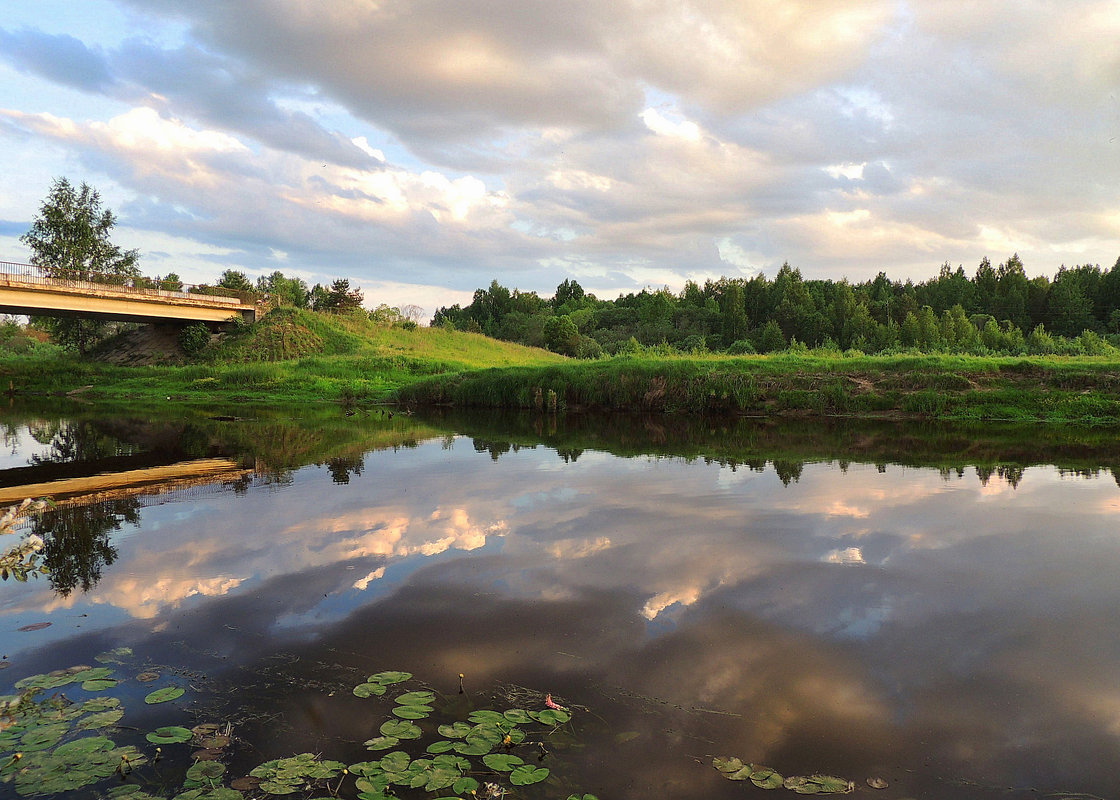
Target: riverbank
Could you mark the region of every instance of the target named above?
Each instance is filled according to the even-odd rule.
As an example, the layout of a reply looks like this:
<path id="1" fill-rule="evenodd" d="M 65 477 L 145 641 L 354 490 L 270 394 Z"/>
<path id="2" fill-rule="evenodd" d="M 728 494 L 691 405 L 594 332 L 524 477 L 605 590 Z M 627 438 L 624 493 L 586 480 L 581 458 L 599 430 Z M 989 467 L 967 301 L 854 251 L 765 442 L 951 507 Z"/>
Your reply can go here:
<path id="1" fill-rule="evenodd" d="M 428 377 L 402 387 L 394 397 L 404 404 L 560 410 L 612 410 L 741 414 L 765 416 L 800 415 L 1078 423 L 1092 425 L 1120 425 L 1120 363 L 1104 358 L 1023 358 L 932 355 L 831 357 L 802 354 L 782 354 L 770 356 L 678 358 L 619 358 L 597 361 L 574 361 L 556 365 L 499 368 Z"/>
<path id="2" fill-rule="evenodd" d="M 824 350 L 747 356 L 646 354 L 591 360 L 569 359 L 553 353 L 454 330 L 374 323 L 365 315 L 331 315 L 293 309 L 278 309 L 256 324 L 218 336 L 190 362 L 122 365 L 50 352 L 0 356 L 0 390 L 25 399 L 67 396 L 90 402 L 140 404 L 166 400 L 230 408 L 242 403 L 340 403 L 353 406 L 394 403 L 411 407 L 442 406 L 526 409 L 543 413 L 577 410 L 707 413 L 760 416 L 829 416 L 1120 425 L 1120 360 L 1106 356 L 1082 356 L 848 355 Z"/>

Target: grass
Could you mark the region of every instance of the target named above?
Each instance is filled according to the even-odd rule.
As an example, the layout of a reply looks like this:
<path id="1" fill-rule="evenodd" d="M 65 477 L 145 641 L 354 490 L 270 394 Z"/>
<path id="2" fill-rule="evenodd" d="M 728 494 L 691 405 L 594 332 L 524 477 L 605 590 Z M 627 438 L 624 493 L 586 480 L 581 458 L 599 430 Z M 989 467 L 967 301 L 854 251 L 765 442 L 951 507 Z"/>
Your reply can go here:
<path id="1" fill-rule="evenodd" d="M 808 354 L 782 354 L 774 356 L 625 358 L 546 365 L 508 367 L 436 376 L 403 386 L 396 395 L 404 403 L 537 409 L 593 409 L 670 412 L 720 412 L 755 415 L 824 415 L 874 417 L 906 417 L 969 420 L 1007 420 L 1115 424 L 1120 422 L 1120 363 L 1104 357 L 1054 357 L 1024 358 L 933 355 L 831 357 Z"/>
<path id="2" fill-rule="evenodd" d="M 372 323 L 362 315 L 338 316 L 287 308 L 274 311 L 260 322 L 229 335 L 221 343 L 206 350 L 202 362 L 177 366 L 117 366 L 61 354 L 40 358 L 12 355 L 0 357 L 0 388 L 8 381 L 19 395 L 76 395 L 89 399 L 132 403 L 164 397 L 187 402 L 235 401 L 239 402 L 376 401 L 385 400 L 398 388 L 427 376 L 495 365 L 525 365 L 555 363 L 566 359 L 546 351 L 503 342 L 475 334 L 424 328 L 392 328 Z"/>
<path id="3" fill-rule="evenodd" d="M 816 352 L 745 356 L 707 355 L 681 356 L 641 355 L 582 361 L 473 334 L 442 329 L 387 327 L 360 315 L 327 315 L 287 308 L 278 310 L 207 349 L 201 362 L 179 366 L 116 366 L 49 353 L 0 357 L 0 388 L 6 379 L 19 395 L 75 395 L 90 399 L 133 403 L 167 398 L 189 402 L 397 402 L 413 406 L 438 405 L 528 409 L 541 412 L 583 409 L 752 415 L 883 417 L 983 421 L 1000 420 L 1108 425 L 1120 424 L 1120 362 L 1110 357 L 1015 357 L 913 354 L 874 356 Z"/>

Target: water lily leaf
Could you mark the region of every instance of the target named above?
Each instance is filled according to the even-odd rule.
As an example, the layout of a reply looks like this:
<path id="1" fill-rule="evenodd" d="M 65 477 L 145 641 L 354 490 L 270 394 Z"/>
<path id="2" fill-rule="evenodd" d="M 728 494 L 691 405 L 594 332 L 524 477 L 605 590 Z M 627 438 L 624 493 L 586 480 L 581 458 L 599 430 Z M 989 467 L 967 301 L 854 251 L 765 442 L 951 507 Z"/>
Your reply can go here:
<path id="1" fill-rule="evenodd" d="M 524 764 L 524 760 L 517 756 L 510 754 L 489 754 L 482 757 L 483 764 L 496 771 L 509 772 L 515 768 Z"/>
<path id="2" fill-rule="evenodd" d="M 478 723 L 505 724 L 506 720 L 503 714 L 490 710 L 481 710 L 470 713 L 468 718 L 471 722 Z"/>
<path id="3" fill-rule="evenodd" d="M 348 769 L 351 774 L 366 777 L 370 777 L 380 775 L 383 771 L 379 761 L 363 761 L 349 765 Z"/>
<path id="4" fill-rule="evenodd" d="M 355 686 L 353 690 L 354 695 L 361 698 L 367 698 L 371 696 L 379 696 L 385 694 L 386 690 L 383 684 L 366 682 Z"/>
<path id="5" fill-rule="evenodd" d="M 506 734 L 504 730 L 499 725 L 492 723 L 481 723 L 473 727 L 471 731 L 467 736 L 466 739 L 479 739 L 484 740 L 492 744 L 497 744 L 503 741 Z"/>
<path id="6" fill-rule="evenodd" d="M 426 719 L 432 712 L 434 707 L 427 705 L 407 705 L 403 706 L 397 706 L 392 709 L 392 714 L 402 719 L 411 720 Z"/>
<path id="7" fill-rule="evenodd" d="M 782 787 L 785 779 L 779 774 L 770 768 L 753 764 L 750 765 L 751 772 L 750 779 L 752 783 L 760 788 L 767 789 L 774 789 Z"/>
<path id="8" fill-rule="evenodd" d="M 380 766 L 386 772 L 401 772 L 407 770 L 412 759 L 403 751 L 395 751 L 388 754 L 380 760 Z"/>
<path id="9" fill-rule="evenodd" d="M 880 777 L 871 777 L 866 779 L 866 782 L 869 787 L 876 789 L 886 789 L 890 784 L 884 779 Z"/>
<path id="10" fill-rule="evenodd" d="M 160 745 L 165 744 L 181 743 L 189 741 L 192 737 L 193 733 L 189 729 L 178 726 L 168 726 L 159 728 L 154 731 L 147 734 L 146 738 L 149 742 Z"/>
<path id="11" fill-rule="evenodd" d="M 532 765 L 526 764 L 515 768 L 510 775 L 510 782 L 514 785 L 520 786 L 536 784 L 546 779 L 549 774 L 549 769 L 542 767 L 536 767 Z"/>
<path id="12" fill-rule="evenodd" d="M 479 756 L 487 754 L 494 748 L 495 744 L 481 739 L 475 739 L 455 743 L 454 748 L 455 752 L 465 756 Z"/>
<path id="13" fill-rule="evenodd" d="M 242 800 L 242 794 L 238 791 L 231 788 L 222 787 L 196 789 L 176 795 L 174 800 Z"/>
<path id="14" fill-rule="evenodd" d="M 464 776 L 455 781 L 452 785 L 453 791 L 457 794 L 471 794 L 477 791 L 479 784 L 477 780 L 468 776 Z"/>
<path id="15" fill-rule="evenodd" d="M 738 757 L 715 757 L 713 760 L 713 766 L 722 773 L 729 774 L 742 770 L 745 765 Z"/>
<path id="16" fill-rule="evenodd" d="M 381 725 L 379 730 L 383 736 L 392 736 L 403 740 L 420 738 L 422 732 L 420 728 L 413 723 L 403 720 L 389 720 Z"/>
<path id="17" fill-rule="evenodd" d="M 219 778 L 225 773 L 226 769 L 224 765 L 216 761 L 203 761 L 195 764 L 187 770 L 186 777 L 190 780 L 198 781 L 209 780 L 213 780 Z"/>
<path id="18" fill-rule="evenodd" d="M 172 701 L 182 696 L 186 691 L 179 687 L 166 687 L 154 691 L 147 695 L 144 699 L 145 704 L 157 704 Z"/>
<path id="19" fill-rule="evenodd" d="M 100 751 L 107 751 L 113 749 L 113 742 L 105 736 L 97 736 L 78 739 L 62 745 L 55 749 L 53 757 L 64 760 L 79 756 L 84 757 Z"/>
<path id="20" fill-rule="evenodd" d="M 117 708 L 122 704 L 119 698 L 111 697 L 100 697 L 90 699 L 84 702 L 80 708 L 83 713 L 95 713 Z"/>
<path id="21" fill-rule="evenodd" d="M 521 709 L 512 709 L 504 712 L 503 715 L 504 719 L 514 724 L 529 724 L 532 720 L 528 711 Z"/>
<path id="22" fill-rule="evenodd" d="M 529 712 L 531 717 L 541 723 L 547 725 L 554 725 L 566 723 L 571 719 L 571 715 L 566 711 L 558 709 L 546 709 L 539 712 Z"/>
<path id="23" fill-rule="evenodd" d="M 88 691 L 102 691 L 116 686 L 120 682 L 114 679 L 85 680 L 81 685 L 81 689 Z"/>
<path id="24" fill-rule="evenodd" d="M 386 750 L 396 746 L 400 743 L 400 738 L 393 736 L 381 736 L 370 739 L 364 742 L 367 749 L 373 751 Z"/>
<path id="25" fill-rule="evenodd" d="M 267 793 L 281 795 L 294 793 L 299 790 L 298 786 L 273 780 L 269 781 L 262 781 L 258 788 Z"/>
<path id="26" fill-rule="evenodd" d="M 368 681 L 372 683 L 376 683 L 384 685 L 389 685 L 403 682 L 408 680 L 413 677 L 412 673 L 400 671 L 386 671 L 369 676 Z"/>
<path id="27" fill-rule="evenodd" d="M 801 776 L 790 776 L 785 778 L 783 785 L 786 789 L 802 794 L 815 794 L 820 792 L 820 787 L 810 782 L 807 777 Z"/>
<path id="28" fill-rule="evenodd" d="M 454 749 L 455 743 L 450 741 L 442 740 L 434 742 L 427 747 L 426 750 L 429 754 L 442 754 L 450 752 Z"/>
<path id="29" fill-rule="evenodd" d="M 432 703 L 435 699 L 435 695 L 432 691 L 414 691 L 403 694 L 396 698 L 395 703 L 403 705 L 423 705 Z"/>
<path id="30" fill-rule="evenodd" d="M 124 709 L 116 708 L 94 714 L 80 721 L 76 727 L 79 730 L 91 730 L 106 727 L 113 725 L 121 719 L 124 715 Z"/>
<path id="31" fill-rule="evenodd" d="M 159 672 L 147 670 L 140 673 L 135 676 L 135 679 L 140 682 L 151 682 L 160 678 L 161 676 Z"/>
<path id="32" fill-rule="evenodd" d="M 114 663 L 123 664 L 125 659 L 130 658 L 133 654 L 132 648 L 127 647 L 119 647 L 97 655 L 93 659 L 101 663 Z"/>
<path id="33" fill-rule="evenodd" d="M 449 738 L 464 738 L 472 731 L 473 727 L 466 722 L 458 721 L 452 724 L 444 724 L 439 726 L 437 730 L 440 735 Z"/>
<path id="34" fill-rule="evenodd" d="M 73 682 L 81 682 L 95 680 L 101 680 L 107 678 L 112 674 L 113 670 L 106 667 L 100 667 L 96 668 L 88 668 L 73 674 Z"/>
<path id="35" fill-rule="evenodd" d="M 48 749 L 58 743 L 69 730 L 69 725 L 60 723 L 48 725 L 39 726 L 28 731 L 21 736 L 21 747 L 26 751 L 36 751 Z"/>
<path id="36" fill-rule="evenodd" d="M 806 777 L 808 782 L 819 787 L 820 793 L 847 793 L 854 790 L 854 784 L 846 779 L 830 776 L 816 774 Z"/>

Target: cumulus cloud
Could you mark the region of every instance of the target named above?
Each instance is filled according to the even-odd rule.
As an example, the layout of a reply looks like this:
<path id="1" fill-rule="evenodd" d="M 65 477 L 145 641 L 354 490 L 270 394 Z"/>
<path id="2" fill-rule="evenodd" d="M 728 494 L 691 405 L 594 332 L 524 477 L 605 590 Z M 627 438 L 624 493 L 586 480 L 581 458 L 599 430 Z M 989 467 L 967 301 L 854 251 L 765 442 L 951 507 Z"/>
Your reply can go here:
<path id="1" fill-rule="evenodd" d="M 583 0 L 558 6 L 491 0 L 470 4 L 433 0 L 409 4 L 347 0 L 313 6 L 294 0 L 185 4 L 171 0 L 122 0 L 139 28 L 110 45 L 91 45 L 80 30 L 47 34 L 18 19 L 0 34 L 0 58 L 17 71 L 134 109 L 108 118 L 82 120 L 62 101 L 12 100 L 0 133 L 10 152 L 40 155 L 42 142 L 120 187 L 123 224 L 227 250 L 226 263 L 257 273 L 273 270 L 282 251 L 285 268 L 318 276 L 327 262 L 359 285 L 416 286 L 425 306 L 447 305 L 494 278 L 518 288 L 549 292 L 566 276 L 606 292 L 775 269 L 788 260 L 809 277 L 930 277 L 944 260 L 971 266 L 987 255 L 996 263 L 1017 250 L 1031 272 L 1053 272 L 1060 263 L 1113 262 L 1120 216 L 1113 188 L 1120 177 L 1120 101 L 1118 97 L 1120 13 L 1106 0 L 958 5 L 929 1 L 628 0 L 607 4 Z M 236 147 L 202 153 L 198 145 L 224 137 Z M 152 134 L 127 140 L 128 125 Z M 160 143 L 180 145 L 187 147 L 179 158 Z"/>

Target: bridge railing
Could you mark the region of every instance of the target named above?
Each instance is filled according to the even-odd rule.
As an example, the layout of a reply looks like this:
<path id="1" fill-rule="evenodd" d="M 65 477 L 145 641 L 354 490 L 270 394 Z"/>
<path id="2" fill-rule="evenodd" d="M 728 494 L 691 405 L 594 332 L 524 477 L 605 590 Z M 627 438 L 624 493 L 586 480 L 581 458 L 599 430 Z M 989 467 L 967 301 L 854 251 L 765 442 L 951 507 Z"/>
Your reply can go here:
<path id="1" fill-rule="evenodd" d="M 202 295 L 212 301 L 234 305 L 257 305 L 264 299 L 253 293 L 202 284 L 185 284 L 177 281 L 178 288 L 162 288 L 159 280 L 141 276 L 130 278 L 109 275 L 74 278 L 50 274 L 43 268 L 34 265 L 0 260 L 0 281 L 10 284 L 14 283 L 109 291 L 116 293 L 175 298 L 199 299 Z"/>

